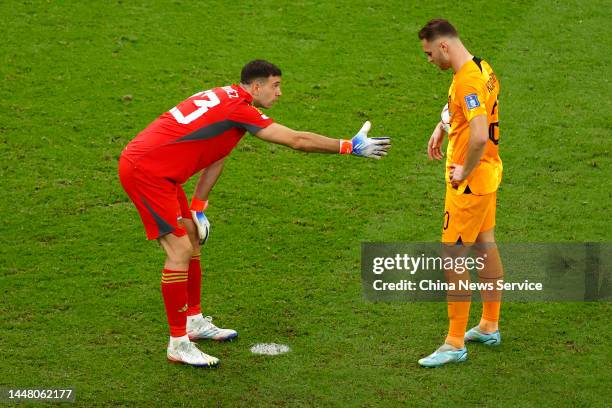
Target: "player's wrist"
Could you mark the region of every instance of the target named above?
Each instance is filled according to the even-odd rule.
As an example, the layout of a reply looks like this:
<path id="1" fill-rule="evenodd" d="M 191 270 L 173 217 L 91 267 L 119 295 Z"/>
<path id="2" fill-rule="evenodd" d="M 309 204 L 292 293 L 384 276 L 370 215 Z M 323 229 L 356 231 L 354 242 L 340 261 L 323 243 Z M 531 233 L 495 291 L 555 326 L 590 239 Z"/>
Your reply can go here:
<path id="1" fill-rule="evenodd" d="M 208 200 L 201 200 L 194 196 L 191 201 L 190 210 L 198 212 L 201 212 L 205 210 L 208 206 Z"/>
<path id="2" fill-rule="evenodd" d="M 353 141 L 349 140 L 340 139 L 339 142 L 339 154 L 351 154 L 353 151 L 353 147 L 352 142 Z"/>

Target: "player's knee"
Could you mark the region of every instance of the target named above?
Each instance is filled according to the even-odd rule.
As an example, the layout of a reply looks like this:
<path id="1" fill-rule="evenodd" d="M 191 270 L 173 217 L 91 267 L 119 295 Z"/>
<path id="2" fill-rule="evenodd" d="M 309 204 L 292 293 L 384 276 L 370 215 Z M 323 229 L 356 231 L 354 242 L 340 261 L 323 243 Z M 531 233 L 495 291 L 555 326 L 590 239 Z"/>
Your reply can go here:
<path id="1" fill-rule="evenodd" d="M 192 220 L 184 218 L 183 220 L 184 226 L 187 232 L 187 235 L 190 241 L 193 248 L 193 253 L 197 252 L 199 254 L 200 249 L 199 238 L 198 232 L 196 227 Z"/>
<path id="2" fill-rule="evenodd" d="M 182 264 L 189 263 L 192 255 L 193 248 L 190 241 L 187 239 L 181 239 L 174 243 L 171 247 L 166 250 L 167 254 L 168 260 L 175 263 Z"/>
<path id="3" fill-rule="evenodd" d="M 199 256 L 201 252 L 201 247 L 199 241 L 199 236 L 197 236 L 197 231 L 195 236 L 190 235 L 189 233 L 189 237 L 191 245 L 191 256 Z"/>
<path id="4" fill-rule="evenodd" d="M 185 262 L 189 262 L 191 258 L 193 250 L 193 248 L 190 242 L 186 242 L 185 245 L 181 246 L 178 251 L 177 255 L 180 259 L 180 261 Z"/>
<path id="5" fill-rule="evenodd" d="M 484 231 L 480 232 L 477 237 L 477 243 L 495 243 L 495 228 L 491 228 L 491 229 Z"/>

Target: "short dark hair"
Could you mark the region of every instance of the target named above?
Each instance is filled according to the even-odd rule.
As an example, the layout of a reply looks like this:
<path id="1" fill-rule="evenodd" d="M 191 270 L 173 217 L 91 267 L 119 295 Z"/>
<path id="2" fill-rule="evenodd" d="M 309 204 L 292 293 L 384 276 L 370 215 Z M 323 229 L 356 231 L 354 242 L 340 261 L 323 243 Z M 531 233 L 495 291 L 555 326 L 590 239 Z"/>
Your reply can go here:
<path id="1" fill-rule="evenodd" d="M 249 62 L 242 68 L 240 82 L 243 84 L 249 84 L 257 79 L 266 79 L 271 76 L 281 76 L 282 74 L 281 69 L 271 63 L 267 61 L 258 59 Z"/>
<path id="2" fill-rule="evenodd" d="M 420 40 L 432 41 L 442 36 L 458 37 L 458 33 L 454 26 L 447 20 L 443 19 L 432 19 L 419 31 L 418 36 Z"/>

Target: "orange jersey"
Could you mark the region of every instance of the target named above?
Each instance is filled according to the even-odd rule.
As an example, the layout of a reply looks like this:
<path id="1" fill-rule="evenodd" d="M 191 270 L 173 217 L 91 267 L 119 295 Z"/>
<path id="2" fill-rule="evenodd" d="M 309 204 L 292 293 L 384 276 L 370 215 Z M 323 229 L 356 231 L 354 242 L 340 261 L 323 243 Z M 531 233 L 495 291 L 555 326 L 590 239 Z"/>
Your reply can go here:
<path id="1" fill-rule="evenodd" d="M 450 115 L 450 132 L 448 136 L 446 180 L 450 188 L 449 170 L 452 163 L 463 165 L 466 158 L 470 133 L 469 121 L 480 115 L 486 115 L 489 128 L 489 139 L 479 163 L 464 182 L 457 188 L 457 194 L 462 194 L 468 185 L 472 193 L 478 195 L 488 194 L 496 191 L 501 181 L 503 167 L 498 152 L 499 135 L 498 122 L 498 97 L 500 86 L 495 74 L 487 62 L 476 57 L 464 64 L 454 76 L 453 81 L 449 89 L 448 104 Z"/>

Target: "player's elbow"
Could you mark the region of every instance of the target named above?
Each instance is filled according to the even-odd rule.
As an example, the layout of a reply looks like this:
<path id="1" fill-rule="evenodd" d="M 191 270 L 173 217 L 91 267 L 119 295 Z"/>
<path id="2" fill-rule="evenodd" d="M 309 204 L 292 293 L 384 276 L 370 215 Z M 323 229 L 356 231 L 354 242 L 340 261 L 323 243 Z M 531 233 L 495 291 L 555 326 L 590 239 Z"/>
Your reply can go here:
<path id="1" fill-rule="evenodd" d="M 473 142 L 475 146 L 479 148 L 483 148 L 486 144 L 488 140 L 488 135 L 485 133 L 481 133 L 483 134 L 477 134 Z"/>
<path id="2" fill-rule="evenodd" d="M 470 144 L 476 147 L 484 147 L 488 140 L 487 122 L 486 117 L 487 116 L 481 115 L 474 118 L 470 123 Z"/>
<path id="3" fill-rule="evenodd" d="M 295 150 L 302 151 L 309 151 L 309 146 L 311 145 L 309 137 L 308 136 L 304 134 L 299 132 L 295 132 L 288 145 L 291 148 Z"/>
<path id="4" fill-rule="evenodd" d="M 478 148 L 483 148 L 486 144 L 488 140 L 488 133 L 482 129 L 476 129 L 476 131 L 473 131 L 470 136 L 470 142 L 469 140 L 470 145 L 471 145 Z"/>

